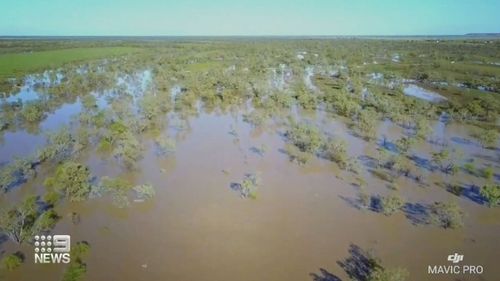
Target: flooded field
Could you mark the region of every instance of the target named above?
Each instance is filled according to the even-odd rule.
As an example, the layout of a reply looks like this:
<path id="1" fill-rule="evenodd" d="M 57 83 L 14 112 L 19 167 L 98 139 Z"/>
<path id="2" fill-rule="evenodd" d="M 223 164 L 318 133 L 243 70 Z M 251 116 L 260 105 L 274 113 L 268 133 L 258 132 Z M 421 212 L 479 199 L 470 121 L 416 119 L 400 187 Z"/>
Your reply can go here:
<path id="1" fill-rule="evenodd" d="M 244 48 L 236 42 L 184 43 L 156 43 L 143 53 L 74 63 L 13 78 L 0 101 L 0 160 L 1 258 L 22 252 L 22 264 L 13 270 L 1 269 L 0 280 L 123 280 L 447 280 L 497 280 L 500 227 L 500 152 L 498 140 L 499 88 L 479 93 L 474 89 L 440 85 L 431 91 L 432 77 L 423 79 L 390 69 L 397 64 L 410 63 L 398 42 L 369 41 L 383 46 L 368 52 L 362 43 L 347 41 L 294 42 L 261 42 Z M 87 254 L 74 253 L 70 264 L 35 264 L 33 235 L 70 234 L 73 245 L 88 245 Z M 482 275 L 429 275 L 428 266 L 449 264 L 447 257 L 455 253 L 464 254 L 464 262 L 484 267 Z M 498 77 L 485 70 L 481 78 L 498 86 Z M 23 211 L 30 194 L 37 196 L 27 216 Z M 343 54 L 360 51 L 365 57 L 346 58 Z M 396 279 L 372 279 L 393 274 L 407 277 Z M 488 48 L 500 50 L 497 42 Z M 379 56 L 386 49 L 385 61 Z"/>

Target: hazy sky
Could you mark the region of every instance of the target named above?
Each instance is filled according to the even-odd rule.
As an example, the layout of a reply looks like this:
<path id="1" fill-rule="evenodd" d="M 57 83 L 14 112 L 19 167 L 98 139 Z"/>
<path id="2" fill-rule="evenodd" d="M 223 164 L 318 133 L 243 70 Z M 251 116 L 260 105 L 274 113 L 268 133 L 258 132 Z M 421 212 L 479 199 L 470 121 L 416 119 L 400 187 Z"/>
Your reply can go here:
<path id="1" fill-rule="evenodd" d="M 231 0 L 214 0 L 208 1 L 194 0 L 64 0 L 0 0 L 0 35 L 378 35 L 461 34 L 473 32 L 500 32 L 500 0 L 352 0 L 348 1 L 326 0 L 250 0 L 241 1 Z"/>

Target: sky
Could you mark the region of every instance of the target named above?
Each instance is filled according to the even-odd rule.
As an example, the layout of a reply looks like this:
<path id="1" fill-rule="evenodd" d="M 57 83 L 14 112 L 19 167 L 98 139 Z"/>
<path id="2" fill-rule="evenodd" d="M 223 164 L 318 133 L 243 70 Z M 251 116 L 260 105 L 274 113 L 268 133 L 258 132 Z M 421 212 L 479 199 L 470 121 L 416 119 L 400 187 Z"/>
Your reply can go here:
<path id="1" fill-rule="evenodd" d="M 500 33 L 500 0 L 346 0 L 342 1 L 332 0 L 213 0 L 209 1 L 199 0 L 7 0 L 0 0 L 0 35 L 7 36 L 19 35 L 86 36 L 114 35 L 119 36 L 149 36 L 170 35 L 175 36 L 198 35 L 248 35 L 252 36 L 257 35 L 459 35 L 467 33 Z"/>

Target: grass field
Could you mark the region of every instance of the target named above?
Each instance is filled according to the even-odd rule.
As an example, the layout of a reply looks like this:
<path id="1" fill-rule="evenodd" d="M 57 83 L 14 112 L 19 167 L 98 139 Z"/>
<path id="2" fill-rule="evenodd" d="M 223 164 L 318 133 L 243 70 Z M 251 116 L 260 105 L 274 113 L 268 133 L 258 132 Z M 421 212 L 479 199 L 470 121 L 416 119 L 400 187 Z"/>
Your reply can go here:
<path id="1" fill-rule="evenodd" d="M 81 61 L 121 55 L 138 52 L 141 49 L 130 47 L 98 47 L 94 48 L 76 48 L 26 53 L 20 53 L 4 54 L 0 55 L 0 79 L 4 79 L 39 70 L 43 70 L 49 68 L 55 68 L 70 62 Z"/>

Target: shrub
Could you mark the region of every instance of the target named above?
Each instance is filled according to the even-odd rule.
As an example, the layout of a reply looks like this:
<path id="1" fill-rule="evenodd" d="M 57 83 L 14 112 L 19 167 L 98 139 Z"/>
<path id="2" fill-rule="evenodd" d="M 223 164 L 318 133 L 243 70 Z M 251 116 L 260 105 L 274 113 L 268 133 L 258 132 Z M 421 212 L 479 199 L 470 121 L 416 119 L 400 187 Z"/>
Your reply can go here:
<path id="1" fill-rule="evenodd" d="M 444 228 L 451 228 L 453 229 L 462 227 L 463 225 L 464 212 L 460 209 L 459 205 L 455 202 L 446 203 L 442 202 L 435 202 L 430 208 L 430 221 L 435 224 Z"/>
<path id="2" fill-rule="evenodd" d="M 311 158 L 311 154 L 306 152 L 301 151 L 299 148 L 294 145 L 290 144 L 286 144 L 285 147 L 285 151 L 288 155 L 290 159 L 290 161 L 294 162 L 294 161 L 301 165 L 307 163 Z"/>
<path id="3" fill-rule="evenodd" d="M 480 143 L 486 148 L 493 148 L 496 146 L 498 139 L 498 133 L 496 130 L 490 129 L 491 130 L 486 130 L 480 134 L 478 136 Z"/>
<path id="4" fill-rule="evenodd" d="M 396 143 L 396 145 L 399 151 L 404 154 L 408 153 L 410 149 L 411 149 L 415 142 L 416 141 L 412 138 L 408 137 L 402 137 L 402 138 L 397 140 Z"/>
<path id="5" fill-rule="evenodd" d="M 114 205 L 121 208 L 125 207 L 129 205 L 128 193 L 132 189 L 132 185 L 124 179 L 116 178 L 111 178 L 106 176 L 101 178 L 100 184 L 100 188 L 102 192 L 110 194 L 112 198 Z"/>
<path id="6" fill-rule="evenodd" d="M 486 185 L 481 188 L 480 193 L 486 200 L 489 206 L 492 207 L 500 205 L 500 185 Z"/>
<path id="7" fill-rule="evenodd" d="M 359 197 L 359 203 L 362 208 L 367 209 L 370 207 L 371 201 L 371 197 L 364 187 L 362 187 L 360 188 Z"/>
<path id="8" fill-rule="evenodd" d="M 387 269 L 380 267 L 376 267 L 372 273 L 371 272 L 370 277 L 368 281 L 402 281 L 406 280 L 409 276 L 409 274 L 407 270 L 403 268 Z"/>
<path id="9" fill-rule="evenodd" d="M 142 147 L 138 140 L 130 133 L 126 133 L 118 142 L 118 144 L 113 153 L 115 157 L 120 158 L 125 167 L 129 169 L 135 169 L 137 166 L 137 161 L 141 158 L 142 154 Z"/>
<path id="10" fill-rule="evenodd" d="M 418 139 L 425 140 L 431 131 L 432 129 L 430 125 L 429 124 L 428 120 L 423 117 L 419 117 L 416 122 L 416 136 Z"/>
<path id="11" fill-rule="evenodd" d="M 474 175 L 476 174 L 476 168 L 473 162 L 469 162 L 465 163 L 463 167 L 465 171 L 467 171 L 469 174 Z"/>
<path id="12" fill-rule="evenodd" d="M 264 112 L 259 110 L 253 110 L 251 113 L 243 115 L 243 120 L 248 123 L 252 124 L 252 125 L 257 127 L 262 125 L 264 124 L 266 120 L 266 116 Z"/>
<path id="13" fill-rule="evenodd" d="M 11 271 L 19 267 L 24 261 L 24 256 L 19 252 L 5 256 L 0 262 L 0 263 L 5 270 Z"/>
<path id="14" fill-rule="evenodd" d="M 396 195 L 392 195 L 387 197 L 383 197 L 380 199 L 380 203 L 381 211 L 382 211 L 384 215 L 391 215 L 396 212 L 400 210 L 404 204 L 402 199 L 398 196 Z"/>
<path id="15" fill-rule="evenodd" d="M 372 109 L 371 108 L 366 110 L 362 110 L 359 115 L 357 125 L 360 135 L 362 135 L 365 139 L 370 140 L 371 140 L 376 138 L 376 133 L 378 117 L 376 112 Z"/>
<path id="16" fill-rule="evenodd" d="M 291 128 L 285 133 L 290 142 L 300 149 L 303 152 L 316 153 L 322 144 L 322 137 L 317 127 L 307 124 L 293 124 Z"/>
<path id="17" fill-rule="evenodd" d="M 75 281 L 82 280 L 87 271 L 87 267 L 83 259 L 87 255 L 90 250 L 90 245 L 86 242 L 77 242 L 75 246 L 72 247 L 71 252 L 71 261 L 63 276 L 63 281 Z"/>
<path id="18" fill-rule="evenodd" d="M 91 189 L 90 180 L 91 180 L 89 168 L 85 165 L 75 162 L 70 161 L 59 165 L 56 169 L 55 174 L 51 177 L 47 178 L 44 183 L 47 187 L 52 188 L 56 191 L 63 193 L 71 201 L 81 201 L 87 199 L 89 193 Z"/>
<path id="19" fill-rule="evenodd" d="M 489 181 L 491 181 L 494 177 L 494 171 L 493 167 L 489 166 L 484 169 L 482 173 L 484 178 L 488 180 Z"/>
<path id="20" fill-rule="evenodd" d="M 74 140 L 68 128 L 67 127 L 63 127 L 57 131 L 47 134 L 47 145 L 42 149 L 38 153 L 38 157 L 41 162 L 46 161 L 54 160 L 59 161 L 67 158 L 73 153 Z"/>
<path id="21" fill-rule="evenodd" d="M 338 164 L 341 169 L 345 169 L 347 166 L 349 161 L 349 157 L 347 151 L 347 144 L 344 140 L 334 139 L 330 139 L 325 143 L 324 148 L 324 153 L 325 157 L 331 161 L 335 162 Z"/>
<path id="22" fill-rule="evenodd" d="M 142 200 L 148 200 L 152 199 L 155 195 L 155 190 L 153 186 L 149 184 L 143 184 L 145 185 L 140 185 L 133 187 L 133 189 L 136 193 L 138 198 Z"/>
<path id="23" fill-rule="evenodd" d="M 34 101 L 36 102 L 31 102 L 27 103 L 23 106 L 23 110 L 21 111 L 21 115 L 24 120 L 28 122 L 37 122 L 43 119 L 45 115 L 43 106 L 41 103 Z"/>
<path id="24" fill-rule="evenodd" d="M 165 155 L 169 153 L 175 152 L 176 148 L 176 143 L 174 139 L 167 137 L 158 137 L 155 142 L 158 148 L 158 153 L 161 155 Z"/>
<path id="25" fill-rule="evenodd" d="M 233 183 L 231 184 L 231 188 L 239 192 L 242 198 L 247 198 L 256 199 L 257 197 L 257 190 L 260 185 L 261 185 L 261 180 L 260 175 L 261 174 L 258 173 L 254 174 L 246 174 L 244 178 L 241 183 Z"/>
<path id="26" fill-rule="evenodd" d="M 17 159 L 12 163 L 1 168 L 0 173 L 0 189 L 5 191 L 9 188 L 16 184 L 27 180 L 35 175 L 34 162 L 37 162 L 30 157 L 23 159 Z"/>

